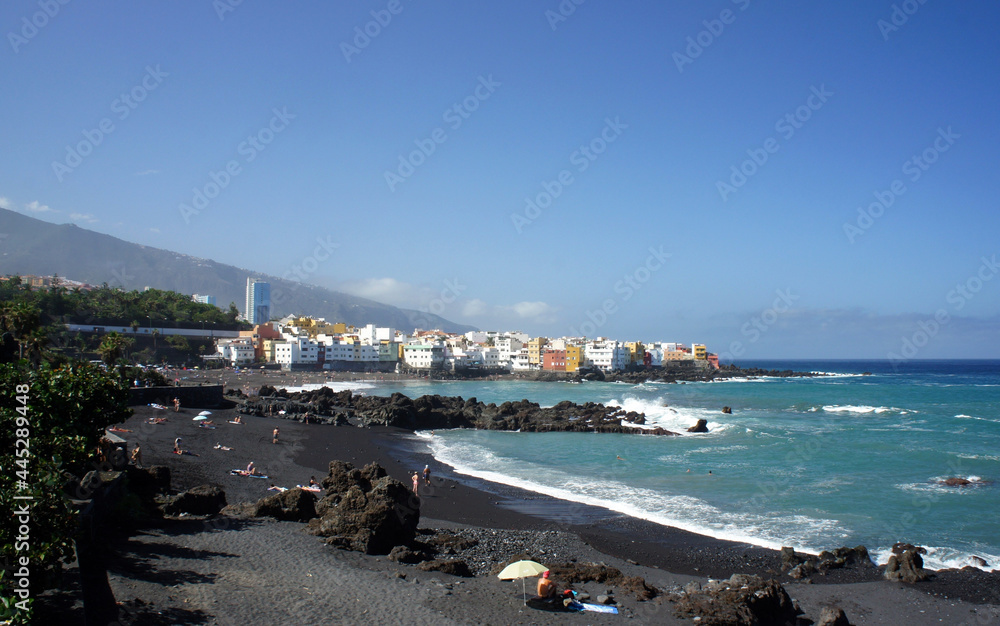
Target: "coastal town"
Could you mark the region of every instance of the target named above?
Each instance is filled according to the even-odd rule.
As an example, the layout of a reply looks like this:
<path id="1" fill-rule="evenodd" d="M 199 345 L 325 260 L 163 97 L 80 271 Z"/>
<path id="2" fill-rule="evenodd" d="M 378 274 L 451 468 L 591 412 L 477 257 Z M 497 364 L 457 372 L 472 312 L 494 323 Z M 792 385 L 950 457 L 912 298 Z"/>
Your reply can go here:
<path id="1" fill-rule="evenodd" d="M 609 373 L 638 369 L 684 366 L 705 370 L 719 369 L 718 355 L 708 352 L 706 344 L 659 341 L 626 341 L 605 337 L 556 337 L 534 336 L 519 330 L 501 331 L 497 330 L 451 333 L 436 329 L 415 328 L 411 331 L 372 324 L 360 326 L 303 315 L 289 315 L 277 320 L 271 316 L 270 283 L 248 277 L 243 319 L 252 327 L 246 330 L 231 330 L 175 328 L 152 324 L 136 327 L 95 326 L 84 324 L 66 324 L 69 331 L 89 333 L 121 332 L 126 335 L 169 337 L 173 335 L 211 338 L 215 353 L 202 355 L 203 359 L 237 367 L 259 364 L 274 364 L 287 371 L 381 372 L 407 371 L 494 372 L 562 372 L 573 374 L 594 371 Z M 206 304 L 216 305 L 213 296 L 194 294 L 192 300 Z"/>

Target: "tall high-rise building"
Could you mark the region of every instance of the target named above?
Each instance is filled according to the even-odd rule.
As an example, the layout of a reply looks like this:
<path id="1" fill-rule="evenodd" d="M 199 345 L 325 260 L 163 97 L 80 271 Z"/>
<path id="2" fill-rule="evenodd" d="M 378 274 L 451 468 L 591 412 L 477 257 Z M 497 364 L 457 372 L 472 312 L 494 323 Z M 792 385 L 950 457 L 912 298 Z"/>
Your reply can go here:
<path id="1" fill-rule="evenodd" d="M 193 294 L 191 299 L 195 302 L 208 304 L 212 305 L 216 305 L 216 297 L 212 295 L 207 295 Z"/>
<path id="2" fill-rule="evenodd" d="M 246 305 L 245 318 L 252 324 L 262 324 L 270 321 L 270 287 L 269 283 L 260 281 L 256 279 L 248 277 L 247 281 L 246 298 Z"/>

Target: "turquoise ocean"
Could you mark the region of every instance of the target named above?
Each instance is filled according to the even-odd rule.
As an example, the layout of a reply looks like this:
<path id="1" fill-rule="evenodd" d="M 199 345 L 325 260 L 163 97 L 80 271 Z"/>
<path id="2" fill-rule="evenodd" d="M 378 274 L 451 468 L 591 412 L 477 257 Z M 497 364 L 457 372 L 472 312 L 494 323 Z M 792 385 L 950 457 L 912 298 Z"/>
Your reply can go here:
<path id="1" fill-rule="evenodd" d="M 660 384 L 501 382 L 377 381 L 331 385 L 377 396 L 400 392 L 411 397 L 430 394 L 475 398 L 488 403 L 527 399 L 548 407 L 563 400 L 599 402 L 645 413 L 649 423 L 680 433 L 701 418 L 708 420 L 709 433 L 667 437 L 580 433 L 534 433 L 451 430 L 417 434 L 436 459 L 460 473 L 614 511 L 709 536 L 774 548 L 788 545 L 810 553 L 841 546 L 865 545 L 880 564 L 886 562 L 893 542 L 904 541 L 929 548 L 924 565 L 934 569 L 971 565 L 973 555 L 985 559 L 992 569 L 1000 566 L 1000 361 L 909 361 L 894 368 L 888 361 L 758 361 L 740 366 L 830 373 L 817 378 L 760 378 L 708 383 Z M 936 484 L 949 476 L 992 482 L 984 485 L 958 488 Z M 731 406 L 733 414 L 722 414 L 722 406 Z"/>

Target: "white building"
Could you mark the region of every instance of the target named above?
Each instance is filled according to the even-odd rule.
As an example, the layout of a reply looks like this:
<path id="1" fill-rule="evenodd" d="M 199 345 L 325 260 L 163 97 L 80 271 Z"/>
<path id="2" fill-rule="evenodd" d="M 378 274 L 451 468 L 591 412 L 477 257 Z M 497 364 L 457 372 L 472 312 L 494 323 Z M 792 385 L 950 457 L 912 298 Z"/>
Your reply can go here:
<path id="1" fill-rule="evenodd" d="M 252 338 L 245 337 L 230 339 L 222 339 L 217 342 L 216 347 L 217 352 L 221 357 L 235 366 L 253 364 L 255 356 Z"/>
<path id="2" fill-rule="evenodd" d="M 606 372 L 618 371 L 626 368 L 630 362 L 630 352 L 623 342 L 602 338 L 586 344 L 585 351 L 586 364 Z"/>
<path id="3" fill-rule="evenodd" d="M 404 346 L 404 362 L 410 367 L 421 369 L 440 369 L 444 363 L 444 346 L 441 344 L 409 344 Z"/>
<path id="4" fill-rule="evenodd" d="M 527 348 L 523 348 L 511 355 L 511 368 L 515 371 L 524 371 L 533 369 L 537 369 L 530 364 L 529 356 L 529 352 Z"/>

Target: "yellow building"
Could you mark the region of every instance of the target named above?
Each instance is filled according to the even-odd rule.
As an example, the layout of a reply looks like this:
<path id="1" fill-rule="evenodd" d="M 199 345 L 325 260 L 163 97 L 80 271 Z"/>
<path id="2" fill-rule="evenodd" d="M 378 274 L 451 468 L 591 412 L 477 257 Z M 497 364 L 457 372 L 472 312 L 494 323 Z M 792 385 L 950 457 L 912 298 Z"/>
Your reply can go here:
<path id="1" fill-rule="evenodd" d="M 692 352 L 694 360 L 705 360 L 707 357 L 707 348 L 705 344 L 692 344 Z"/>
<path id="2" fill-rule="evenodd" d="M 630 352 L 630 363 L 635 364 L 644 364 L 645 348 L 644 343 L 638 342 L 626 342 L 626 346 Z"/>
<path id="3" fill-rule="evenodd" d="M 584 362 L 584 349 L 580 346 L 566 345 L 566 372 L 576 372 Z"/>
<path id="4" fill-rule="evenodd" d="M 548 342 L 547 338 L 543 337 L 538 337 L 530 340 L 528 346 L 529 364 L 532 365 L 540 366 L 542 361 L 542 354 Z"/>
<path id="5" fill-rule="evenodd" d="M 689 356 L 687 352 L 677 349 L 679 350 L 668 350 L 664 351 L 663 356 L 663 362 L 672 361 L 680 361 L 685 359 Z"/>
<path id="6" fill-rule="evenodd" d="M 324 320 L 320 320 L 307 317 L 300 317 L 293 320 L 291 325 L 300 328 L 313 338 L 320 334 L 332 335 L 346 333 L 346 325 L 342 323 L 330 324 Z"/>

